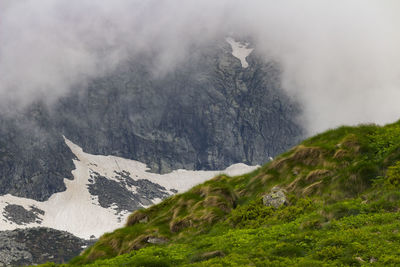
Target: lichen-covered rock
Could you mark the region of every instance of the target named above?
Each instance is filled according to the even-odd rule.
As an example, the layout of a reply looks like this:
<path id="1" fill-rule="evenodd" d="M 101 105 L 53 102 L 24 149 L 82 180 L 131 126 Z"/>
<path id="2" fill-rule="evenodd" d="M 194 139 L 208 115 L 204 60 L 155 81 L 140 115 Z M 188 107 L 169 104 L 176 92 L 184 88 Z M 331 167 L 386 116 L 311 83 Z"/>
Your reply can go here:
<path id="1" fill-rule="evenodd" d="M 271 189 L 271 192 L 263 196 L 263 204 L 266 206 L 271 206 L 275 208 L 278 208 L 283 205 L 287 205 L 288 203 L 285 193 L 287 192 L 285 190 L 280 188 L 277 186 L 276 186 Z"/>

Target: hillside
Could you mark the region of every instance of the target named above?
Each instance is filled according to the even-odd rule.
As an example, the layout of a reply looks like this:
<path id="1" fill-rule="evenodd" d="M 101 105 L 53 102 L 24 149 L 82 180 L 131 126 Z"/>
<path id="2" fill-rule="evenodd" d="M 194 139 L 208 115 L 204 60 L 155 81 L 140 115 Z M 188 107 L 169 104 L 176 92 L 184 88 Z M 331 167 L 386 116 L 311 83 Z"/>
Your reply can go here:
<path id="1" fill-rule="evenodd" d="M 274 266 L 393 265 L 400 265 L 400 215 L 399 211 L 400 193 L 400 122 L 382 127 L 374 125 L 363 125 L 356 127 L 343 127 L 320 134 L 305 141 L 253 172 L 245 175 L 233 177 L 221 175 L 182 194 L 176 195 L 150 208 L 137 211 L 130 216 L 125 227 L 103 236 L 80 256 L 72 260 L 71 264 L 88 264 L 92 266 L 173 266 L 182 265 L 205 266 L 235 266 L 239 265 Z M 263 195 L 273 196 L 284 194 L 285 204 L 277 208 L 263 205 Z"/>

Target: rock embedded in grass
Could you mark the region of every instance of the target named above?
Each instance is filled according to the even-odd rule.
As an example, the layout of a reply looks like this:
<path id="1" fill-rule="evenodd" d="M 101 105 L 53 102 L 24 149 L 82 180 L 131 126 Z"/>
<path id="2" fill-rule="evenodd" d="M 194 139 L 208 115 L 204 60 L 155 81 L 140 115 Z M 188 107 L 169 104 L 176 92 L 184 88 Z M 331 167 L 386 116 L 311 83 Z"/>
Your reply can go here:
<path id="1" fill-rule="evenodd" d="M 276 186 L 271 189 L 271 192 L 263 196 L 263 204 L 266 206 L 271 206 L 275 208 L 278 208 L 283 205 L 287 205 L 288 203 L 285 193 L 286 193 L 286 191 L 277 186 Z"/>

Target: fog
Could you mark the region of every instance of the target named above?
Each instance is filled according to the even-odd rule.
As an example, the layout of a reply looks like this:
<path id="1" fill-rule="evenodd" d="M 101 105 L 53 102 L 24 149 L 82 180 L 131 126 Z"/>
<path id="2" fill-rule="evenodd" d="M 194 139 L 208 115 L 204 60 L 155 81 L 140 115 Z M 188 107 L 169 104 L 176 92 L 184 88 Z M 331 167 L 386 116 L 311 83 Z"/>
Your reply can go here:
<path id="1" fill-rule="evenodd" d="M 277 1 L 189 0 L 0 0 L 0 110 L 11 112 L 39 100 L 51 103 L 71 90 L 80 90 L 89 80 L 114 70 L 116 66 L 138 53 L 154 51 L 156 63 L 154 73 L 165 73 L 184 60 L 193 44 L 205 44 L 232 34 L 251 37 L 253 47 L 268 60 L 275 60 L 281 64 L 283 73 L 283 88 L 288 94 L 301 103 L 303 112 L 298 119 L 310 134 L 340 125 L 372 122 L 382 124 L 400 119 L 400 105 L 396 103 L 400 96 L 400 24 L 400 2 L 396 0 L 283 0 Z"/>

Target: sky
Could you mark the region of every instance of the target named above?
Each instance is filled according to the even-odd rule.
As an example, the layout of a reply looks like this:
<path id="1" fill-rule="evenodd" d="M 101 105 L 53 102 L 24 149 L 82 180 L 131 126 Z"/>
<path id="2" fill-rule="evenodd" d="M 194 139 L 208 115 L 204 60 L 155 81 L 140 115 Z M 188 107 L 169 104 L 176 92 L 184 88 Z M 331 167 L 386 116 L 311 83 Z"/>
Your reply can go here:
<path id="1" fill-rule="evenodd" d="M 191 44 L 205 44 L 233 33 L 250 36 L 256 50 L 268 60 L 278 61 L 282 68 L 282 89 L 301 104 L 303 111 L 298 119 L 310 135 L 343 124 L 375 123 L 382 124 L 400 120 L 400 106 L 397 102 L 400 98 L 400 18 L 400 1 L 394 0 L 241 0 L 111 0 L 0 0 L 0 111 L 18 110 L 40 99 L 52 103 L 73 89 L 82 88 L 92 79 L 106 74 L 137 53 L 155 51 L 156 71 L 161 73 L 169 70 L 184 60 Z"/>

